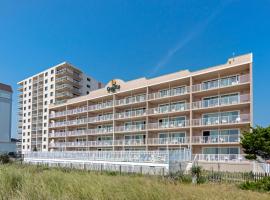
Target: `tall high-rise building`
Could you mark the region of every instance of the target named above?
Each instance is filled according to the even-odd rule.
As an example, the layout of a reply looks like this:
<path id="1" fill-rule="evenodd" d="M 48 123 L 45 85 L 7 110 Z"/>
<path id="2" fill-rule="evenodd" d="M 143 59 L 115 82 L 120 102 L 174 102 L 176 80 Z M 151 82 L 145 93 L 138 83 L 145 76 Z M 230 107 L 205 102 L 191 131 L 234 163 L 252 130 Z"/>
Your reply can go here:
<path id="1" fill-rule="evenodd" d="M 50 105 L 49 126 L 49 151 L 95 151 L 146 150 L 191 149 L 193 154 L 199 155 L 201 159 L 239 159 L 242 152 L 240 141 L 241 134 L 252 126 L 253 114 L 252 53 L 240 56 L 231 58 L 224 64 L 192 72 L 185 70 L 149 79 L 144 78 L 128 81 L 116 79 L 108 83 L 106 87 L 92 92 L 88 95 L 72 99 L 62 104 L 54 104 Z"/>
<path id="2" fill-rule="evenodd" d="M 86 75 L 80 70 L 74 66 L 66 62 L 63 62 L 44 71 L 18 82 L 19 88 L 18 87 L 19 94 L 18 101 L 19 105 L 18 134 L 21 135 L 21 147 L 22 153 L 26 151 L 48 151 L 48 123 L 49 105 L 53 103 L 58 104 L 63 103 L 72 98 L 88 94 L 92 91 L 103 87 L 103 83 L 99 82 L 91 77 Z"/>
<path id="3" fill-rule="evenodd" d="M 11 86 L 4 84 L 0 83 L 0 153 L 2 153 L 15 152 L 16 148 L 15 143 L 11 142 L 11 127 L 12 107 L 12 96 L 13 92 Z"/>

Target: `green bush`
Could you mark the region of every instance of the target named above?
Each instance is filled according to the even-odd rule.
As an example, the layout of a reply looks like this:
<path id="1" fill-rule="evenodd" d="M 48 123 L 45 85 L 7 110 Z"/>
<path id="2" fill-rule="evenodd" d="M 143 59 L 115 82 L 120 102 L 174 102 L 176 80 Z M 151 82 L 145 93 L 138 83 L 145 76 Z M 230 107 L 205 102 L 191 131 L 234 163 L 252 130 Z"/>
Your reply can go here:
<path id="1" fill-rule="evenodd" d="M 185 174 L 184 175 L 183 171 L 179 171 L 174 173 L 168 173 L 170 174 L 166 177 L 170 180 L 179 182 L 184 183 L 190 183 L 192 182 L 192 178 L 191 175 Z"/>
<path id="2" fill-rule="evenodd" d="M 239 187 L 244 190 L 261 191 L 267 192 L 270 191 L 270 177 L 266 177 L 262 179 L 257 181 L 257 182 L 252 181 L 248 181 L 244 183 L 240 184 L 240 186 Z"/>
<path id="3" fill-rule="evenodd" d="M 9 158 L 8 154 L 1 154 L 0 157 L 0 163 L 2 164 L 6 164 L 11 162 L 10 157 Z"/>

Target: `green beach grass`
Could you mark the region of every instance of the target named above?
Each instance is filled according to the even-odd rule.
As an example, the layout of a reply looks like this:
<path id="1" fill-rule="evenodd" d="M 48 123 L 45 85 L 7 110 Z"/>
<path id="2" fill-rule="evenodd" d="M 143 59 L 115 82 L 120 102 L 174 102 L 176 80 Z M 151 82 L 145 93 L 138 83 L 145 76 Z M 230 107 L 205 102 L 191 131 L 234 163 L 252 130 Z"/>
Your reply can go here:
<path id="1" fill-rule="evenodd" d="M 270 199 L 270 193 L 262 193 L 240 190 L 236 185 L 210 184 L 211 183 L 199 185 L 185 184 L 171 181 L 161 177 L 154 177 L 134 175 L 122 175 L 111 173 L 102 173 L 60 169 L 50 169 L 42 167 L 14 164 L 8 165 L 0 165 L 0 195 L 1 199 L 39 200 L 66 199 L 70 199 L 74 200 L 81 199 L 108 199 L 146 200 L 150 199 L 154 200 L 159 199 L 161 200 L 174 199 L 231 199 L 235 200 L 239 199 L 266 200 Z"/>

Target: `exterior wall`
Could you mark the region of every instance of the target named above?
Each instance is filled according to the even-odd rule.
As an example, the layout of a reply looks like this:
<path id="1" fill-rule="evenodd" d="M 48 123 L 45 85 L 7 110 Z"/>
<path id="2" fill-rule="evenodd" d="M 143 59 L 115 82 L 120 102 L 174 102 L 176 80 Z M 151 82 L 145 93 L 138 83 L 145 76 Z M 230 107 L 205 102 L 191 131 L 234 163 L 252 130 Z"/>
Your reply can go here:
<path id="1" fill-rule="evenodd" d="M 205 147 L 217 148 L 221 151 L 223 147 L 240 148 L 240 136 L 243 130 L 248 130 L 252 122 L 252 78 L 252 54 L 232 58 L 225 64 L 194 72 L 186 70 L 150 79 L 142 78 L 126 82 L 116 79 L 115 83 L 121 87 L 114 92 L 108 92 L 107 88 L 112 86 L 112 82 L 108 83 L 103 89 L 96 90 L 85 96 L 71 99 L 60 105 L 50 105 L 49 128 L 49 147 L 50 151 L 99 150 L 157 150 L 187 148 L 191 148 L 194 154 L 202 154 Z M 237 135 L 224 135 L 227 129 L 232 131 L 239 130 Z M 218 132 L 218 136 L 204 136 L 209 130 Z M 216 96 L 216 99 L 208 102 L 204 98 Z M 237 94 L 237 96 L 224 96 L 230 94 Z M 206 114 L 213 116 L 206 118 Z M 165 104 L 170 105 L 164 109 Z"/>
<path id="2" fill-rule="evenodd" d="M 49 119 L 48 115 L 49 111 L 49 105 L 53 103 L 59 104 L 65 102 L 69 99 L 83 95 L 95 88 L 97 84 L 94 78 L 89 84 L 82 77 L 87 77 L 80 70 L 68 63 L 65 62 L 48 69 L 40 73 L 30 77 L 18 83 L 19 87 L 18 89 L 19 93 L 19 110 L 18 133 L 21 140 L 20 146 L 22 150 L 22 153 L 26 151 L 48 151 L 48 127 Z M 92 81 L 95 84 L 92 86 Z M 87 87 L 88 84 L 90 88 Z"/>

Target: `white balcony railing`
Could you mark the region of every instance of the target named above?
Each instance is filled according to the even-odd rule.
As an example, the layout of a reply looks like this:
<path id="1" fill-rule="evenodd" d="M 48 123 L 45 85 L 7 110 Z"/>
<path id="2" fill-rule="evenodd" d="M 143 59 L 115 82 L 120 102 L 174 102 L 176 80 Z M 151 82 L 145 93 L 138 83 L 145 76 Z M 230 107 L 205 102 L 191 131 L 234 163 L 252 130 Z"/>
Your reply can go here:
<path id="1" fill-rule="evenodd" d="M 151 123 L 148 125 L 148 129 L 151 130 L 157 130 L 177 128 L 184 128 L 189 127 L 189 120 L 183 120 L 179 121 L 173 121 L 165 123 Z"/>
<path id="2" fill-rule="evenodd" d="M 24 159 L 25 161 L 29 161 L 37 159 L 55 160 L 64 159 L 71 161 L 69 160 L 76 160 L 80 159 L 82 161 L 101 161 L 124 162 L 147 163 L 168 163 L 169 161 L 169 151 L 95 151 L 81 152 L 75 151 L 77 152 L 28 152 L 24 155 Z M 183 152 L 178 151 L 179 153 L 178 157 L 180 158 L 183 153 Z"/>
<path id="3" fill-rule="evenodd" d="M 246 160 L 244 156 L 245 155 L 237 154 L 197 154 L 193 156 L 195 157 L 196 156 L 197 161 L 201 161 L 214 162 L 229 162 L 227 161 L 240 162 Z"/>
<path id="4" fill-rule="evenodd" d="M 120 126 L 116 126 L 115 128 L 115 132 L 132 132 L 141 131 L 145 131 L 146 129 L 146 128 L 145 124 L 139 124 L 141 125 L 136 125 Z"/>
<path id="5" fill-rule="evenodd" d="M 234 96 L 226 98 L 219 98 L 208 100 L 193 102 L 192 105 L 193 109 L 210 108 L 222 106 L 233 105 L 250 102 L 250 95 L 248 94 L 244 94 L 239 96 Z"/>
<path id="6" fill-rule="evenodd" d="M 166 138 L 148 138 L 148 145 L 179 145 L 188 144 L 190 140 L 189 141 L 189 137 L 170 137 Z"/>
<path id="7" fill-rule="evenodd" d="M 88 111 L 92 111 L 99 110 L 103 109 L 110 108 L 113 106 L 113 101 L 109 101 L 107 102 L 106 102 L 98 104 L 88 106 Z"/>
<path id="8" fill-rule="evenodd" d="M 115 115 L 115 119 L 122 119 L 134 117 L 139 117 L 144 116 L 146 115 L 146 111 L 144 110 L 136 110 L 132 111 L 124 112 L 116 113 Z"/>
<path id="9" fill-rule="evenodd" d="M 88 123 L 93 123 L 107 121 L 113 120 L 113 114 L 108 114 L 110 115 L 105 115 L 94 117 L 89 117 L 88 119 Z"/>
<path id="10" fill-rule="evenodd" d="M 239 143 L 240 141 L 240 135 L 217 135 L 213 136 L 193 136 L 192 139 L 192 143 L 195 144 L 214 144 L 231 143 Z"/>
<path id="11" fill-rule="evenodd" d="M 192 125 L 195 126 L 209 126 L 220 125 L 224 125 L 237 124 L 246 123 L 250 122 L 250 115 L 248 114 L 242 114 L 238 115 L 222 116 L 216 117 L 212 117 L 196 119 L 192 120 Z"/>
<path id="12" fill-rule="evenodd" d="M 133 104 L 143 102 L 147 101 L 146 100 L 146 94 L 144 94 L 142 95 L 134 96 L 130 98 L 127 98 L 116 100 L 115 103 L 116 106 L 125 105 Z"/>
<path id="13" fill-rule="evenodd" d="M 185 86 L 185 87 L 178 90 L 176 89 L 169 89 L 165 91 L 161 92 L 157 92 L 149 94 L 148 97 L 149 100 L 159 99 L 169 97 L 184 95 L 188 94 L 190 92 L 190 88 L 189 86 Z"/>
<path id="14" fill-rule="evenodd" d="M 185 111 L 189 110 L 190 106 L 190 104 L 189 103 L 185 103 L 185 104 L 177 106 L 172 106 L 174 105 L 163 107 L 150 108 L 148 111 L 149 116 L 150 115 L 159 114 L 171 113 L 176 112 Z"/>
<path id="15" fill-rule="evenodd" d="M 219 88 L 228 87 L 237 85 L 247 83 L 250 81 L 250 77 L 249 74 L 245 74 L 247 75 L 242 75 L 237 78 L 239 79 L 232 79 L 225 82 L 220 79 L 217 80 L 212 82 L 211 84 L 202 84 L 204 83 L 193 85 L 192 87 L 192 91 L 195 92 L 205 91 Z"/>
<path id="16" fill-rule="evenodd" d="M 52 137 L 65 137 L 76 136 L 93 135 L 108 134 L 113 132 L 113 128 L 112 127 L 110 128 L 99 128 L 83 130 L 78 130 L 62 132 L 58 132 L 50 133 L 49 136 Z"/>

